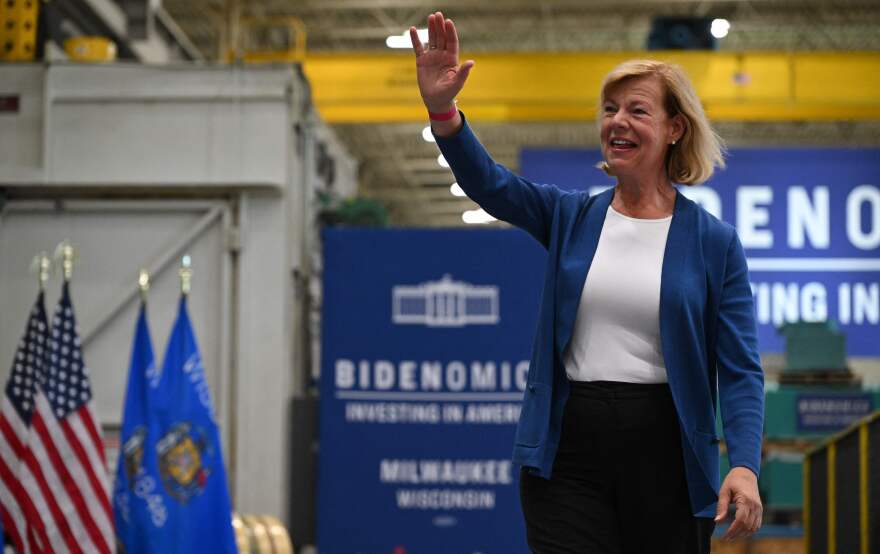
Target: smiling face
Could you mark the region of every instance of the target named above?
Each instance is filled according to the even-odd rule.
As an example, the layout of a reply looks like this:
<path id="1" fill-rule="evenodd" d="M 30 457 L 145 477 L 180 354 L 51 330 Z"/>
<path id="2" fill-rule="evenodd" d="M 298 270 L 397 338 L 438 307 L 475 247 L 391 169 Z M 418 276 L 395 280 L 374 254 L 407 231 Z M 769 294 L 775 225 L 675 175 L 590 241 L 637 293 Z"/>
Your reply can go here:
<path id="1" fill-rule="evenodd" d="M 655 76 L 645 76 L 626 79 L 610 88 L 606 93 L 602 108 L 600 134 L 603 154 L 612 174 L 620 178 L 649 178 L 660 174 L 665 175 L 665 165 L 666 153 L 672 141 L 680 139 L 684 129 L 682 115 L 669 116 L 664 105 L 665 91 L 660 78 Z"/>

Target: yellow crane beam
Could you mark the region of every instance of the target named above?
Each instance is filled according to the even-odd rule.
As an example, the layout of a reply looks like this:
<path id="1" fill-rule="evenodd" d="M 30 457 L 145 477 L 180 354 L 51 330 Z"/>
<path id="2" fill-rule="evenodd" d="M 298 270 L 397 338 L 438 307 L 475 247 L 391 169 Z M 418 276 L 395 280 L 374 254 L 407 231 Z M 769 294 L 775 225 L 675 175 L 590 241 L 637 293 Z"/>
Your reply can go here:
<path id="1" fill-rule="evenodd" d="M 711 119 L 719 121 L 813 121 L 880 120 L 880 52 L 696 52 L 644 51 L 603 53 L 491 53 L 463 54 L 462 59 L 473 58 L 477 63 L 458 102 L 471 120 L 497 122 L 563 121 L 593 121 L 596 116 L 600 83 L 607 72 L 623 60 L 648 57 L 679 63 L 689 73 Z M 411 53 L 309 53 L 303 66 L 313 88 L 313 98 L 323 118 L 330 123 L 376 123 L 425 121 L 426 116 L 417 90 L 414 60 Z"/>

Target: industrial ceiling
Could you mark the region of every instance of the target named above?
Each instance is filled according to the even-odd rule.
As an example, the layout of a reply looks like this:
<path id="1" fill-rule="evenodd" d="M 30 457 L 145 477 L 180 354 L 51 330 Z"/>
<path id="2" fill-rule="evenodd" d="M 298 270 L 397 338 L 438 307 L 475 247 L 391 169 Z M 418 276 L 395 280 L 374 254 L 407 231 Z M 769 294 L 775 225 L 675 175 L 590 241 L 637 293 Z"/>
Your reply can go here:
<path id="1" fill-rule="evenodd" d="M 730 33 L 717 44 L 720 52 L 880 51 L 880 4 L 875 0 L 794 1 L 788 0 L 712 1 L 672 0 L 457 0 L 163 0 L 163 6 L 207 61 L 221 58 L 240 29 L 235 23 L 243 18 L 297 17 L 305 24 L 308 54 L 381 54 L 387 52 L 385 37 L 402 34 L 410 25 L 423 26 L 428 14 L 438 9 L 455 20 L 464 48 L 478 60 L 480 53 L 510 53 L 617 52 L 643 49 L 655 16 L 691 16 L 725 18 L 731 22 Z M 340 123 L 333 126 L 360 164 L 360 193 L 381 200 L 389 210 L 394 225 L 462 226 L 462 212 L 477 208 L 469 199 L 452 196 L 449 188 L 454 179 L 450 171 L 437 165 L 437 147 L 421 138 L 424 122 L 368 124 Z M 732 145 L 880 145 L 880 122 L 875 121 L 718 122 L 719 133 Z M 585 121 L 569 122 L 475 122 L 476 131 L 496 160 L 516 169 L 520 149 L 525 146 L 596 146 L 595 126 Z"/>

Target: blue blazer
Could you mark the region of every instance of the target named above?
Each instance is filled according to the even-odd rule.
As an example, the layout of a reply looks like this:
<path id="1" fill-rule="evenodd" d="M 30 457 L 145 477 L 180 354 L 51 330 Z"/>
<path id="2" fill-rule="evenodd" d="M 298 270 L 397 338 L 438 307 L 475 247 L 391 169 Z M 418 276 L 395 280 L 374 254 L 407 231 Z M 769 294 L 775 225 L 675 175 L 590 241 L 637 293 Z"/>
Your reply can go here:
<path id="1" fill-rule="evenodd" d="M 679 418 L 687 482 L 693 515 L 714 518 L 719 487 L 719 454 L 715 415 L 718 400 L 731 467 L 743 466 L 759 474 L 764 407 L 763 374 L 758 355 L 753 300 L 744 251 L 733 227 L 720 221 L 678 192 L 662 265 L 660 301 L 660 337 L 668 381 Z M 591 197 L 585 191 L 565 192 L 553 186 L 533 184 L 493 161 L 466 123 L 455 136 L 435 139 L 463 190 L 490 214 L 527 231 L 549 251 L 539 317 L 513 455 L 514 462 L 545 478 L 550 478 L 559 441 L 564 408 L 570 390 L 562 359 L 571 337 L 583 287 L 613 194 L 612 189 Z"/>

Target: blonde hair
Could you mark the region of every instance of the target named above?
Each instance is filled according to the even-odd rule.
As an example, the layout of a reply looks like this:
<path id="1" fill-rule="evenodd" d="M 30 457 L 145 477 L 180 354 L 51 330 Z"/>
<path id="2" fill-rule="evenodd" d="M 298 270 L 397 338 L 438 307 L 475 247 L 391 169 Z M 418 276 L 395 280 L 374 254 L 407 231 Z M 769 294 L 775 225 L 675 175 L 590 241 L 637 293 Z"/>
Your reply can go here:
<path id="1" fill-rule="evenodd" d="M 605 78 L 602 84 L 599 111 L 600 115 L 608 92 L 614 87 L 627 80 L 645 76 L 658 76 L 665 91 L 664 106 L 669 118 L 679 114 L 685 119 L 685 130 L 681 138 L 668 150 L 666 164 L 667 174 L 671 181 L 687 185 L 695 185 L 704 182 L 710 178 L 716 167 L 723 169 L 725 165 L 724 156 L 726 149 L 723 139 L 714 131 L 706 116 L 701 103 L 685 71 L 678 65 L 652 60 L 629 60 L 615 67 Z M 602 163 L 601 167 L 610 174 L 607 164 Z"/>

